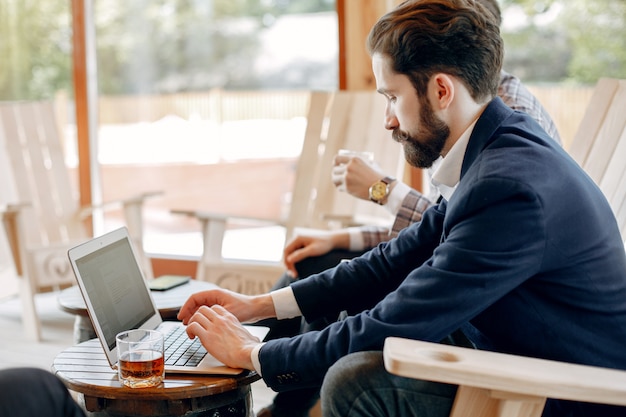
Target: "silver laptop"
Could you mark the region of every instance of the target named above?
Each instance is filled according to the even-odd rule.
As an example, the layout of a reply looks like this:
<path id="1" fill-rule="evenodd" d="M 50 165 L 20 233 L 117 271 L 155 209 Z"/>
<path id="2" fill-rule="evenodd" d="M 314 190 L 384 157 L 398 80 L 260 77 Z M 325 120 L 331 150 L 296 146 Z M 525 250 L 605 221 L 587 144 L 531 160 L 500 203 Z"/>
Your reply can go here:
<path id="1" fill-rule="evenodd" d="M 165 334 L 166 356 L 166 372 L 226 375 L 238 375 L 243 369 L 229 368 L 207 353 L 196 338 L 192 344 L 184 331 L 184 326 L 181 322 L 163 321 L 157 309 L 139 264 L 126 228 L 120 228 L 84 243 L 69 250 L 68 255 L 95 330 L 110 365 L 115 369 L 118 359 L 115 337 L 121 331 L 137 328 L 159 330 Z M 172 350 L 174 343 L 172 333 L 182 333 L 181 340 L 190 351 L 183 354 L 180 348 L 176 357 L 168 358 L 168 351 Z M 262 341 L 270 329 L 260 326 L 244 326 Z"/>

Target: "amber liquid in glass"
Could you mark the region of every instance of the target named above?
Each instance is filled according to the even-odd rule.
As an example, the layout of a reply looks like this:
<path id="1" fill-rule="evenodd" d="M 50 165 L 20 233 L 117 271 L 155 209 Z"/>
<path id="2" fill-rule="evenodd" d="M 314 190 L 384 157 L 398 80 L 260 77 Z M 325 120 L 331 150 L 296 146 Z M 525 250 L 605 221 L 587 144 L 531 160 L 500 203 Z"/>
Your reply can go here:
<path id="1" fill-rule="evenodd" d="M 135 388 L 155 386 L 162 382 L 164 374 L 164 360 L 163 356 L 160 352 L 149 350 L 137 350 L 139 351 L 127 352 L 120 358 L 118 365 L 121 379 L 125 385 Z"/>

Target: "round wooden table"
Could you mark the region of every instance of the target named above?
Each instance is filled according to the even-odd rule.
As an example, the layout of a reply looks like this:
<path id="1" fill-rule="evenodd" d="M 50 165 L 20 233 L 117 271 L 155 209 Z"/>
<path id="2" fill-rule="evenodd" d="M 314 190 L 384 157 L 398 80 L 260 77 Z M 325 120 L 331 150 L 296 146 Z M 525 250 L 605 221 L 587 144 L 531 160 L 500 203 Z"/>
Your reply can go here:
<path id="1" fill-rule="evenodd" d="M 246 371 L 235 377 L 206 376 L 175 374 L 166 374 L 164 382 L 157 387 L 136 389 L 125 387 L 119 382 L 117 372 L 111 368 L 97 339 L 93 339 L 73 346 L 63 351 L 54 359 L 52 370 L 63 382 L 67 388 L 79 394 L 79 400 L 93 417 L 117 416 L 138 417 L 148 416 L 153 417 L 177 416 L 194 417 L 216 416 L 225 417 L 253 417 L 252 397 L 250 384 L 261 378 L 254 372 Z"/>
<path id="2" fill-rule="evenodd" d="M 151 295 L 161 315 L 164 320 L 175 320 L 179 310 L 187 299 L 194 293 L 219 287 L 217 285 L 203 281 L 199 281 L 192 279 L 187 283 L 165 291 L 151 291 Z M 76 316 L 74 327 L 74 343 L 80 343 L 92 339 L 96 337 L 93 327 L 89 318 L 85 303 L 78 286 L 73 286 L 59 292 L 58 299 L 59 307 L 64 311 Z"/>

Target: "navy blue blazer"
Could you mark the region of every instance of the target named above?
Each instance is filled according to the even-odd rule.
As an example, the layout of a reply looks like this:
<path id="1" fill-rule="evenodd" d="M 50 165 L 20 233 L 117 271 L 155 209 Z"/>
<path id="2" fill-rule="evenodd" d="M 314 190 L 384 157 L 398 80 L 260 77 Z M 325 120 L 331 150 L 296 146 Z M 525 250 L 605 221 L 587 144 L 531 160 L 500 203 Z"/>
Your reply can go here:
<path id="1" fill-rule="evenodd" d="M 312 332 L 293 338 L 268 341 L 259 351 L 263 380 L 276 391 L 320 384 L 328 368 L 340 358 L 352 352 L 382 349 L 385 337 L 394 336 L 437 342 L 456 329 L 472 324 L 471 338 L 479 348 L 542 358 L 622 369 L 626 369 L 626 253 L 614 216 L 602 192 L 577 164 L 526 114 L 512 111 L 497 97 L 487 107 L 475 125 L 463 162 L 461 178 L 453 197 L 425 211 L 422 221 L 403 230 L 397 238 L 382 244 L 360 257 L 329 270 L 291 284 L 296 298 L 307 321 L 346 309 L 352 316 L 319 332 Z M 557 410 L 550 414 L 551 407 L 578 406 L 554 401 L 543 415 L 561 415 Z"/>

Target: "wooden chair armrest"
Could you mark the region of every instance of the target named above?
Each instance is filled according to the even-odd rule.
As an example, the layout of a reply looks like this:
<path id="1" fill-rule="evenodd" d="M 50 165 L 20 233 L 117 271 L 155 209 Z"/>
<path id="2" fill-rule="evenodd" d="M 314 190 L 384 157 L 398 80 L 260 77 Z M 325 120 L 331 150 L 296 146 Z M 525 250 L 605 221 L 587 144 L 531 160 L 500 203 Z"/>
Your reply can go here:
<path id="1" fill-rule="evenodd" d="M 328 213 L 324 213 L 326 214 L 322 214 L 322 219 L 326 222 L 330 224 L 334 223 L 339 225 L 339 227 L 355 227 L 364 225 L 365 224 L 357 221 L 354 216 L 350 215 L 344 215 Z"/>
<path id="2" fill-rule="evenodd" d="M 178 209 L 169 210 L 173 214 L 195 217 L 200 222 L 203 242 L 203 250 L 196 275 L 196 279 L 203 280 L 205 275 L 205 270 L 204 265 L 211 264 L 213 265 L 218 264 L 226 265 L 222 258 L 222 247 L 227 224 L 230 221 L 247 224 L 256 225 L 284 225 L 282 222 L 269 219 L 224 215 L 226 214 L 202 211 Z M 275 276 L 279 276 L 281 269 L 276 268 L 276 272 L 272 272 Z M 244 264 L 240 261 L 239 265 Z"/>
<path id="3" fill-rule="evenodd" d="M 15 215 L 23 209 L 27 208 L 32 206 L 28 203 L 17 203 L 13 204 L 0 204 L 0 213 L 4 216 L 11 216 Z"/>
<path id="4" fill-rule="evenodd" d="M 183 215 L 196 218 L 200 221 L 228 222 L 236 222 L 245 224 L 264 225 L 284 225 L 284 221 L 276 219 L 260 218 L 245 216 L 239 216 L 220 213 L 197 210 L 173 209 L 170 212 L 177 215 Z"/>
<path id="5" fill-rule="evenodd" d="M 329 223 L 333 222 L 338 224 L 342 227 L 376 226 L 383 227 L 390 227 L 392 220 L 376 216 L 358 215 L 343 215 L 326 213 L 321 216 L 323 220 Z"/>
<path id="6" fill-rule="evenodd" d="M 94 210 L 108 210 L 121 207 L 127 208 L 130 207 L 141 207 L 147 199 L 162 195 L 164 193 L 160 191 L 151 191 L 117 200 L 109 201 L 104 203 L 86 206 L 81 208 L 79 214 L 79 218 L 85 218 L 93 214 Z"/>
<path id="7" fill-rule="evenodd" d="M 125 206 L 132 204 L 142 204 L 148 199 L 163 195 L 163 191 L 150 191 L 142 193 L 136 195 L 125 198 L 111 202 L 102 203 L 104 207 L 110 204 L 120 204 Z"/>
<path id="8" fill-rule="evenodd" d="M 143 207 L 146 200 L 162 194 L 160 191 L 151 191 L 115 201 L 111 201 L 96 205 L 80 208 L 77 214 L 80 219 L 84 219 L 97 210 L 109 210 L 121 207 L 125 224 L 135 248 L 139 249 L 141 263 L 146 279 L 152 279 L 153 275 L 151 261 L 144 252 L 143 238 L 144 234 L 143 213 Z"/>
<path id="9" fill-rule="evenodd" d="M 540 405 L 532 413 L 527 410 L 523 413 L 510 411 L 505 415 L 501 410 L 505 408 L 500 402 L 497 406 L 501 414 L 477 414 L 482 415 L 530 416 L 541 415 L 544 398 L 549 398 L 620 405 L 626 405 L 626 371 L 574 364 L 471 349 L 399 338 L 387 338 L 384 348 L 384 359 L 385 367 L 390 373 L 406 377 L 460 385 L 452 415 L 474 415 L 466 411 L 481 396 L 490 401 L 501 401 L 533 402 Z M 465 395 L 465 399 L 459 399 L 459 395 Z M 514 409 L 520 409 L 519 405 Z"/>

